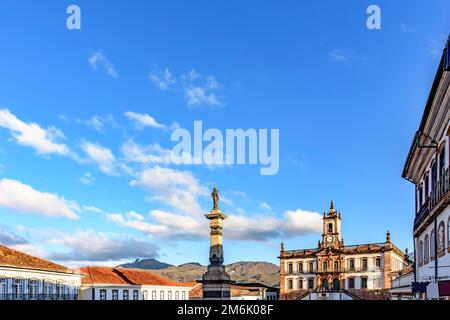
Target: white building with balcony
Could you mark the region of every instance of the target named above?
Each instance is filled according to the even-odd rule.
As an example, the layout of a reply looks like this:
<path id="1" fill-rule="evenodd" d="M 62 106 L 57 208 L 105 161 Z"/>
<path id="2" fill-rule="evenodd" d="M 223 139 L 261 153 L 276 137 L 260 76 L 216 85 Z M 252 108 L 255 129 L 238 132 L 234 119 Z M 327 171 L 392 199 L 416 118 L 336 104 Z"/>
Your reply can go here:
<path id="1" fill-rule="evenodd" d="M 0 245 L 0 300 L 77 300 L 81 282 L 81 274 L 62 266 L 43 259 L 38 258 Z"/>
<path id="2" fill-rule="evenodd" d="M 415 261 L 413 290 L 426 299 L 450 298 L 450 176 L 449 172 L 450 126 L 450 37 L 442 56 L 420 124 L 412 143 L 404 168 L 402 177 L 415 184 L 415 218 L 413 231 L 415 250 Z"/>

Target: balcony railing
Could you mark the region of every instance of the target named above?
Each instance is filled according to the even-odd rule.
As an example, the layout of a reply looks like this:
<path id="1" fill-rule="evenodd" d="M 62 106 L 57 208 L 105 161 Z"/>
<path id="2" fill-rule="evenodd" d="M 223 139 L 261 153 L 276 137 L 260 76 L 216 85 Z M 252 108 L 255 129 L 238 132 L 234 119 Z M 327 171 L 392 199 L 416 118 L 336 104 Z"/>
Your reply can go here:
<path id="1" fill-rule="evenodd" d="M 414 223 L 415 228 L 420 225 L 433 210 L 439 205 L 441 201 L 444 197 L 450 190 L 449 168 L 446 168 L 440 178 L 434 186 L 431 191 L 430 195 L 422 206 L 417 213 Z"/>
<path id="2" fill-rule="evenodd" d="M 330 268 L 326 270 L 322 269 L 307 270 L 299 271 L 297 270 L 289 272 L 288 270 L 285 274 L 286 275 L 302 275 L 306 274 L 327 273 L 348 273 L 369 272 L 382 272 L 383 268 L 375 266 L 371 266 L 369 267 L 365 267 L 353 268 L 347 267 L 349 268 L 337 268 L 339 269 Z"/>
<path id="3" fill-rule="evenodd" d="M 75 294 L 0 294 L 0 300 L 77 300 L 79 295 Z"/>

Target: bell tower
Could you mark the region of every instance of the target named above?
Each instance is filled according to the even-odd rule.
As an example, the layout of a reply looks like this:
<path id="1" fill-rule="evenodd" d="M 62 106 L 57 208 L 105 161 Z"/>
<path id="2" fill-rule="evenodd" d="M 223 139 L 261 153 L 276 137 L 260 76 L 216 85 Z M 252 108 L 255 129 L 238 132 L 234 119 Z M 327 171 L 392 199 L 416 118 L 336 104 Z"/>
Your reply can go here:
<path id="1" fill-rule="evenodd" d="M 337 247 L 343 246 L 343 240 L 341 234 L 341 217 L 339 212 L 335 210 L 333 201 L 331 201 L 330 210 L 329 208 L 328 214 L 324 212 L 323 217 L 323 229 L 322 240 L 319 247 L 323 248 Z"/>

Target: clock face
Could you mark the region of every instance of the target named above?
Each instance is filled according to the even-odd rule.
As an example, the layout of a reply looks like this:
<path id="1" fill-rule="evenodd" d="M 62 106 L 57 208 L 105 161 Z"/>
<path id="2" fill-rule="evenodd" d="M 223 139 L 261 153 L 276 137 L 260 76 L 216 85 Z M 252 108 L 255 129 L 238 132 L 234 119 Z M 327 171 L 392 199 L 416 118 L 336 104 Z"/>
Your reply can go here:
<path id="1" fill-rule="evenodd" d="M 329 243 L 333 241 L 333 237 L 331 236 L 327 236 L 326 241 Z"/>

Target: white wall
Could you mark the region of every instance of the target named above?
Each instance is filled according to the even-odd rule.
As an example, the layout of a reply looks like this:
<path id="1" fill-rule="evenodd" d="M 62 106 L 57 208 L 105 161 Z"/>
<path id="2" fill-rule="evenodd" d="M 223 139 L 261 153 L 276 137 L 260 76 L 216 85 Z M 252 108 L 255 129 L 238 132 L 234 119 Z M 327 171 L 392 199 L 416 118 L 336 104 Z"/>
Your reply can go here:
<path id="1" fill-rule="evenodd" d="M 133 300 L 133 291 L 138 289 L 138 300 L 169 300 L 169 291 L 171 294 L 171 300 L 188 300 L 190 287 L 170 286 L 131 285 L 87 285 L 83 284 L 81 290 L 81 300 L 92 300 L 92 289 L 95 288 L 95 300 L 100 300 L 100 290 L 106 290 L 106 300 L 112 300 L 113 290 L 118 290 L 118 300 L 123 300 L 123 290 L 129 290 L 129 300 Z M 153 292 L 156 292 L 155 297 L 153 296 Z M 161 292 L 163 292 L 163 299 L 161 296 Z"/>
<path id="2" fill-rule="evenodd" d="M 450 207 L 446 207 L 440 214 L 437 219 L 437 226 L 439 227 L 440 222 L 444 220 L 445 228 L 445 255 L 441 257 L 438 257 L 438 272 L 439 280 L 450 280 L 450 254 L 448 251 L 449 246 L 448 237 L 448 227 L 447 223 L 450 215 Z M 432 222 L 419 236 L 415 238 L 416 242 L 416 262 L 417 272 L 416 274 L 418 283 L 419 282 L 434 280 L 435 266 L 435 261 L 433 260 L 424 265 L 419 267 L 419 247 L 420 239 L 424 244 L 425 235 L 431 236 L 431 231 L 434 227 L 434 222 Z M 430 246 L 432 241 L 435 239 L 430 239 Z M 434 231 L 438 233 L 438 230 Z M 431 253 L 431 248 L 429 252 Z M 437 247 L 436 250 L 437 253 Z"/>
<path id="3" fill-rule="evenodd" d="M 23 279 L 24 282 L 22 294 L 28 294 L 28 280 L 37 280 L 37 294 L 43 293 L 43 281 L 54 284 L 52 286 L 52 294 L 56 294 L 56 284 L 61 284 L 64 291 L 63 294 L 77 294 L 81 284 L 81 274 L 72 273 L 63 273 L 40 270 L 21 269 L 17 268 L 0 267 L 0 279 L 4 278 L 7 279 Z M 7 291 L 9 292 L 3 292 L 1 285 L 0 287 L 0 294 L 12 294 L 10 284 L 8 282 Z"/>

